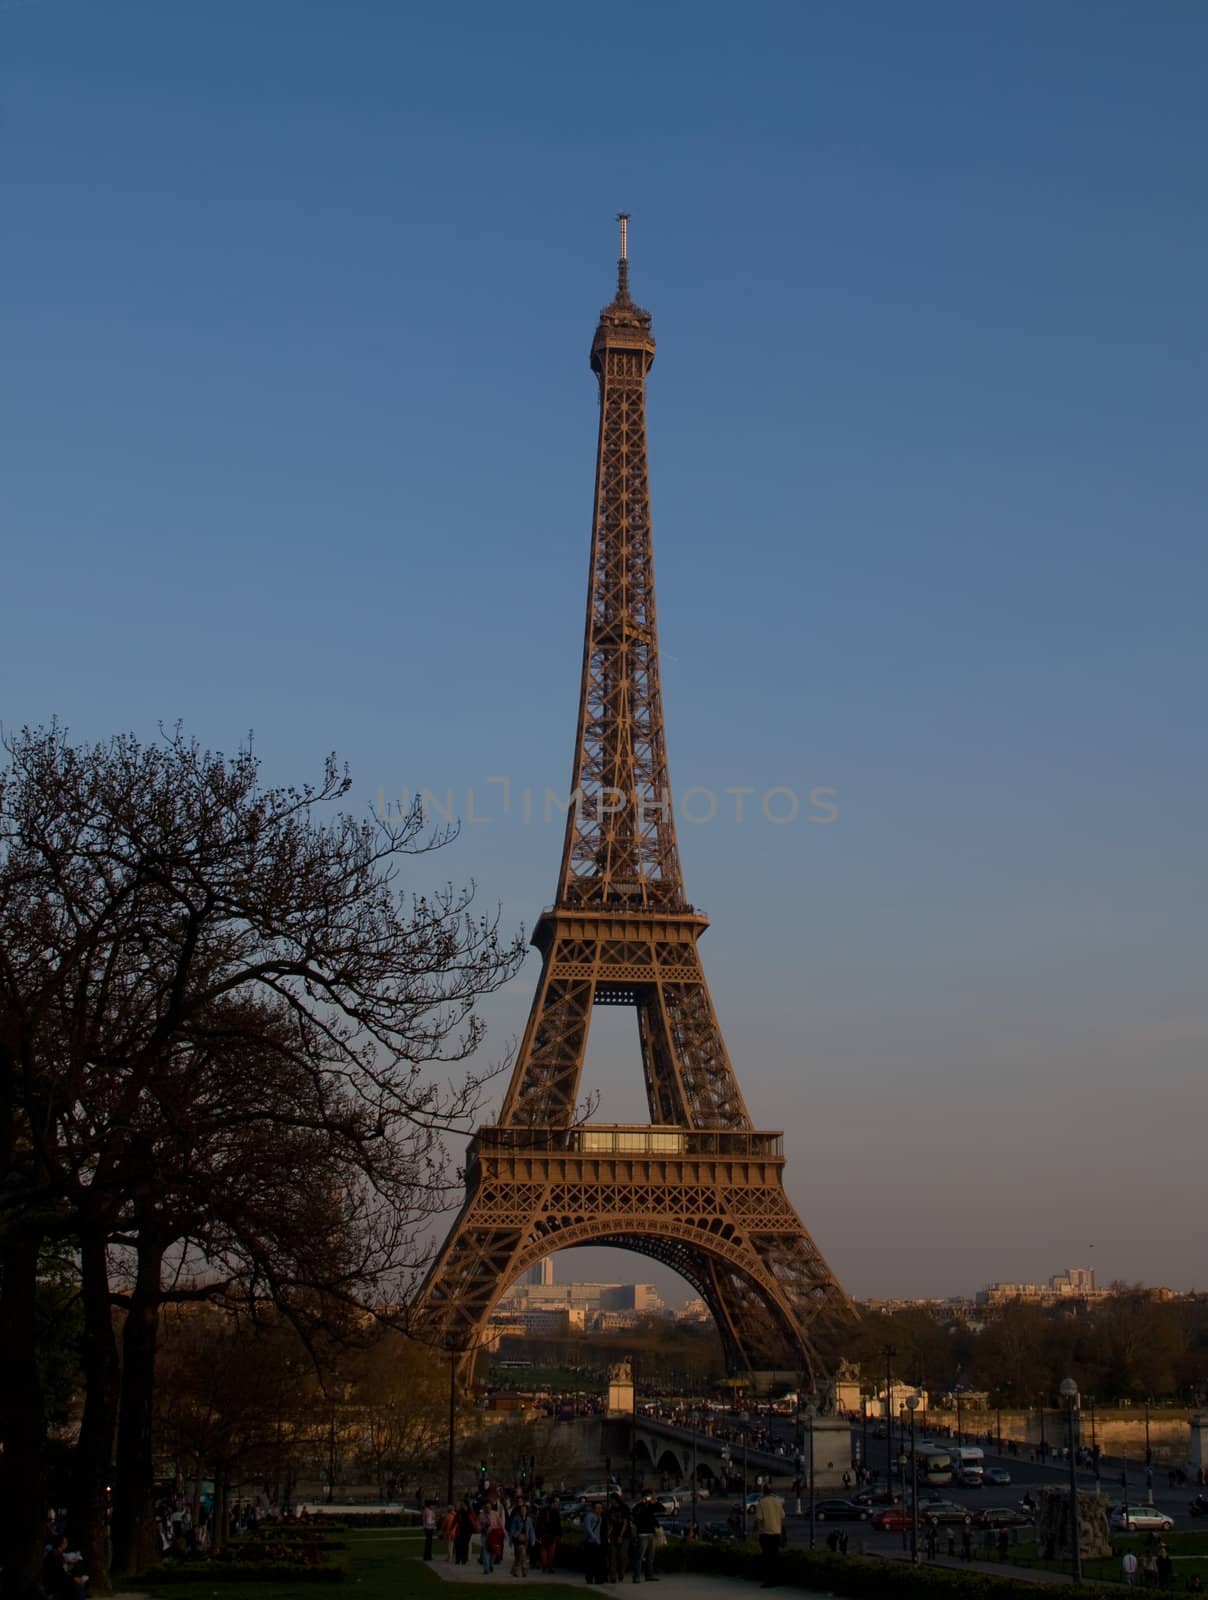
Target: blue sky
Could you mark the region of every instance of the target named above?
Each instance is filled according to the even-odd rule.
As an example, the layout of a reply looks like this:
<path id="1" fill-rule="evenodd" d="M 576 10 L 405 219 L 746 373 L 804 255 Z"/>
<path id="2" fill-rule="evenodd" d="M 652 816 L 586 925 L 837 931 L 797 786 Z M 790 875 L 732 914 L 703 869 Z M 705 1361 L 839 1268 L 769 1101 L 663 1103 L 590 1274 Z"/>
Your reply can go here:
<path id="1" fill-rule="evenodd" d="M 305 778 L 333 748 L 352 764 L 358 807 L 409 785 L 474 792 L 480 814 L 440 865 L 526 927 L 553 892 L 560 830 L 499 813 L 498 775 L 540 793 L 567 785 L 577 688 L 596 412 L 587 345 L 614 276 L 616 210 L 630 209 L 633 292 L 656 316 L 650 426 L 665 692 L 675 785 L 836 790 L 835 824 L 718 821 L 680 829 L 690 892 L 715 922 L 702 950 L 745 1094 L 758 1122 L 788 1129 L 789 1192 L 853 1293 L 947 1293 L 1091 1259 L 1101 1274 L 1208 1287 L 1208 1252 L 1199 1223 L 1208 1013 L 1205 977 L 1205 335 L 1208 16 L 1199 4 L 662 4 L 623 15 L 561 5 L 422 7 L 377 3 L 0 0 L 2 627 L 0 717 L 8 726 L 60 716 L 81 738 L 177 720 L 221 749 L 254 734 L 270 780 Z M 589 1062 L 610 1117 L 641 1113 L 636 1031 L 601 1017 Z M 524 1025 L 533 963 L 488 1012 L 497 1051 Z"/>

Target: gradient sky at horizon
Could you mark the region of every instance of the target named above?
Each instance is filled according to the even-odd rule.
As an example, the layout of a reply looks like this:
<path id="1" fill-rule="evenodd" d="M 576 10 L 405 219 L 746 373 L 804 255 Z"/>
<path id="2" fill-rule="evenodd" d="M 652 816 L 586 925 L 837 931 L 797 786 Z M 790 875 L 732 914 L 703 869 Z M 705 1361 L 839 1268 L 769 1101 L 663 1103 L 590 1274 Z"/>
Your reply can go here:
<path id="1" fill-rule="evenodd" d="M 2 629 L 0 719 L 7 727 L 59 717 L 82 739 L 176 721 L 220 749 L 254 736 L 270 782 L 306 779 L 332 748 L 351 763 L 358 808 L 425 784 L 485 817 L 415 880 L 472 878 L 509 927 L 532 922 L 553 891 L 561 834 L 538 797 L 567 785 L 577 693 L 596 416 L 587 346 L 614 279 L 616 210 L 631 210 L 632 289 L 656 319 L 650 426 L 665 700 L 675 786 L 756 791 L 747 819 L 680 825 L 689 894 L 714 920 L 701 949 L 742 1088 L 758 1124 L 787 1129 L 789 1193 L 846 1285 L 855 1295 L 954 1294 L 1090 1260 L 1100 1275 L 1208 1288 L 1201 1206 L 1206 1118 L 1205 337 L 1208 11 L 1184 0 L 1160 4 L 661 5 L 627 15 L 552 4 L 438 7 L 278 0 L 167 8 L 147 0 L 0 0 Z M 644 1115 L 633 1019 L 598 1012 L 588 1067 L 607 1119 Z M 534 959 L 486 1011 L 496 1054 L 522 1028 L 537 970 Z M 582 1275 L 658 1278 L 642 1260 L 588 1253 Z M 772 825 L 757 798 L 777 786 L 802 796 L 801 820 Z M 811 787 L 836 791 L 836 822 L 806 822 Z"/>

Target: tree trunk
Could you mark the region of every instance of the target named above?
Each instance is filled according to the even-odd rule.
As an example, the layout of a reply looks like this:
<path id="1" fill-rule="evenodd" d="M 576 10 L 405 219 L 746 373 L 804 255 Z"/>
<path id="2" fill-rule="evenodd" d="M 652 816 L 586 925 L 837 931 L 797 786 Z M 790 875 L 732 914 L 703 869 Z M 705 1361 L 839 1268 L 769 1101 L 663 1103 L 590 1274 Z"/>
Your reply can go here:
<path id="1" fill-rule="evenodd" d="M 34 1593 L 39 1582 L 47 1506 L 46 1417 L 36 1351 L 39 1240 L 34 1237 L 9 1243 L 0 1257 L 3 1276 L 0 1291 L 0 1458 L 0 1563 L 6 1599 Z"/>
<path id="2" fill-rule="evenodd" d="M 135 1575 L 159 1561 L 162 1551 L 154 1520 L 154 1385 L 164 1245 L 156 1235 L 140 1233 L 136 1278 L 125 1320 L 122 1344 L 122 1374 L 113 1507 L 113 1572 Z"/>
<path id="3" fill-rule="evenodd" d="M 81 1550 L 94 1593 L 109 1593 L 108 1493 L 113 1467 L 113 1446 L 120 1390 L 120 1371 L 113 1325 L 105 1238 L 88 1236 L 81 1243 L 81 1295 L 84 1325 L 80 1359 L 86 1392 L 79 1436 L 73 1459 L 69 1523 L 74 1543 Z"/>
<path id="4" fill-rule="evenodd" d="M 211 1554 L 217 1556 L 225 1547 L 228 1536 L 228 1467 L 225 1461 L 218 1461 L 213 1464 L 214 1482 L 214 1493 L 211 1520 Z"/>

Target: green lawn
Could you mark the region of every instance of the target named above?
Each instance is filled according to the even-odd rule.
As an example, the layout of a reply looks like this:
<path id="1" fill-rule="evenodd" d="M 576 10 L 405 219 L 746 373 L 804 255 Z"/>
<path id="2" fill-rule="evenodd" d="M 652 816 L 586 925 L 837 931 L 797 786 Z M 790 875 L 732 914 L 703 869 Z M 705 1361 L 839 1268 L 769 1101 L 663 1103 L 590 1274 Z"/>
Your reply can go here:
<path id="1" fill-rule="evenodd" d="M 410 1596 L 446 1595 L 447 1600 L 466 1600 L 472 1592 L 480 1597 L 484 1593 L 481 1582 L 447 1583 L 418 1559 L 422 1549 L 422 1535 L 414 1530 L 384 1528 L 348 1531 L 339 1535 L 348 1541 L 348 1577 L 343 1584 L 309 1583 L 218 1583 L 210 1581 L 146 1586 L 155 1600 L 409 1600 Z M 583 1586 L 548 1581 L 521 1584 L 509 1579 L 506 1594 L 528 1600 L 540 1595 L 549 1600 L 582 1600 Z"/>
<path id="2" fill-rule="evenodd" d="M 1138 1534 L 1126 1536 L 1112 1535 L 1113 1553 L 1111 1557 L 1083 1562 L 1084 1579 L 1122 1583 L 1121 1558 L 1126 1549 L 1134 1549 L 1139 1559 L 1162 1538 L 1173 1560 L 1177 1588 L 1185 1589 L 1187 1580 L 1196 1573 L 1208 1590 L 1208 1535 L 1196 1532 L 1176 1532 L 1166 1535 Z M 1047 1561 L 1037 1557 L 1035 1543 L 1022 1543 L 1012 1547 L 1012 1563 L 1042 1570 L 1050 1570 L 1069 1573 L 1069 1561 Z"/>

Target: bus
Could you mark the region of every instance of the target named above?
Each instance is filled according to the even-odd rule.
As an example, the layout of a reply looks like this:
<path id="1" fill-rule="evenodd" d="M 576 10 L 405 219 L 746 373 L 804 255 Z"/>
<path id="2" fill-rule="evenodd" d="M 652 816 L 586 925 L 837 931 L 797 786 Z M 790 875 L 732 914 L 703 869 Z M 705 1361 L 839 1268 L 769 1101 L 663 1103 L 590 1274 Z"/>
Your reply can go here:
<path id="1" fill-rule="evenodd" d="M 953 1482 L 954 1466 L 952 1454 L 949 1450 L 930 1445 L 921 1445 L 917 1453 L 917 1470 L 919 1481 L 928 1485 L 937 1486 L 949 1485 Z"/>

